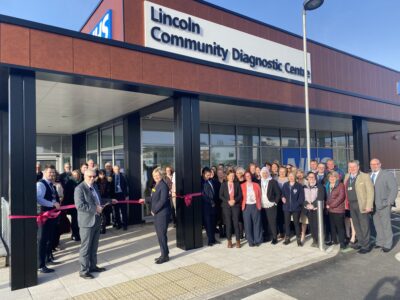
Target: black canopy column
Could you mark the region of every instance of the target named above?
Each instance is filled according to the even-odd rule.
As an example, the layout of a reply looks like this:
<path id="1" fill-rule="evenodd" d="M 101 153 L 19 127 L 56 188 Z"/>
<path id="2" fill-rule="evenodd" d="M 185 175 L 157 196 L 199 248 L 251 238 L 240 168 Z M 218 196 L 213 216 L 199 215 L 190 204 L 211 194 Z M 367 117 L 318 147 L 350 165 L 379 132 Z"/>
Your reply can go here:
<path id="1" fill-rule="evenodd" d="M 353 132 L 354 154 L 354 158 L 360 162 L 360 169 L 365 172 L 369 170 L 369 150 L 368 129 L 368 125 L 366 120 L 360 117 L 353 117 Z"/>
<path id="2" fill-rule="evenodd" d="M 175 141 L 175 161 L 176 183 L 176 191 L 178 195 L 183 195 L 200 192 L 201 187 L 200 176 L 200 121 L 199 102 L 198 98 L 191 96 L 182 96 L 174 100 Z M 186 250 L 202 247 L 202 219 L 201 198 L 197 197 L 192 200 L 191 206 L 186 206 L 184 199 L 177 197 L 177 228 L 176 232 L 177 240 L 177 247 Z"/>
<path id="3" fill-rule="evenodd" d="M 36 106 L 35 83 L 35 72 L 11 69 L 8 78 L 8 114 L 9 150 L 9 191 L 10 215 L 36 215 L 37 211 L 36 198 L 36 176 L 35 172 L 36 152 Z M 36 219 L 18 219 L 16 220 L 11 220 L 11 235 L 10 244 L 11 258 L 10 262 L 11 282 L 11 290 L 37 285 L 37 230 Z"/>
<path id="4" fill-rule="evenodd" d="M 141 198 L 141 173 L 142 175 L 141 166 L 141 125 L 139 112 L 135 112 L 124 118 L 124 129 L 123 133 L 124 139 L 125 167 L 126 174 L 128 179 L 130 199 L 136 200 Z M 142 209 L 141 205 L 131 204 L 128 207 L 128 218 L 129 224 L 135 224 L 142 223 Z"/>

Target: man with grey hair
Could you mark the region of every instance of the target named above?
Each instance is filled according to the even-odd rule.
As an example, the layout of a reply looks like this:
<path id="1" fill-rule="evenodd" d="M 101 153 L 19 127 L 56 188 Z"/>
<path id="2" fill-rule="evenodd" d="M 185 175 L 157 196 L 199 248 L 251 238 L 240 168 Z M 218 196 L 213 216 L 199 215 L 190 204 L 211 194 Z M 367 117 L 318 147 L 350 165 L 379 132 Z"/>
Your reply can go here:
<path id="1" fill-rule="evenodd" d="M 370 243 L 370 215 L 373 211 L 374 197 L 374 187 L 370 178 L 369 175 L 360 171 L 359 161 L 355 160 L 348 161 L 348 169 L 349 173 L 345 176 L 346 198 L 349 204 L 352 218 L 358 240 L 358 244 L 354 245 L 353 248 L 359 250 L 360 255 L 367 253 L 371 250 Z"/>
<path id="2" fill-rule="evenodd" d="M 106 269 L 97 266 L 97 254 L 100 232 L 100 215 L 102 212 L 101 197 L 94 184 L 96 173 L 94 169 L 87 169 L 84 174 L 84 181 L 77 186 L 74 193 L 74 200 L 78 215 L 78 224 L 80 229 L 81 245 L 79 253 L 80 270 L 79 275 L 85 279 L 90 279 L 94 278 L 91 272 L 102 272 Z"/>
<path id="3" fill-rule="evenodd" d="M 391 206 L 394 204 L 397 197 L 398 187 L 395 177 L 389 172 L 381 168 L 381 163 L 379 159 L 373 158 L 370 162 L 371 171 L 370 176 L 374 185 L 375 193 L 374 203 L 375 205 L 375 210 L 373 214 L 373 221 L 376 231 L 376 241 L 375 248 L 382 248 L 382 252 L 388 252 L 391 250 L 393 243 L 393 234 L 391 224 Z"/>

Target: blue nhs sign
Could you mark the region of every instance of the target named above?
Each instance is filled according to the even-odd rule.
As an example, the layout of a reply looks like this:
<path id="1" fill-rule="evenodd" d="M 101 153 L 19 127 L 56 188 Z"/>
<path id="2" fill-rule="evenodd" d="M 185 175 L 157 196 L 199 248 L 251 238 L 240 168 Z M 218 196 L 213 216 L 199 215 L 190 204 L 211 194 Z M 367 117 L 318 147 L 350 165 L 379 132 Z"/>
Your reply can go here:
<path id="1" fill-rule="evenodd" d="M 98 37 L 110 39 L 112 38 L 112 11 L 108 10 L 101 19 L 91 32 L 90 34 Z"/>

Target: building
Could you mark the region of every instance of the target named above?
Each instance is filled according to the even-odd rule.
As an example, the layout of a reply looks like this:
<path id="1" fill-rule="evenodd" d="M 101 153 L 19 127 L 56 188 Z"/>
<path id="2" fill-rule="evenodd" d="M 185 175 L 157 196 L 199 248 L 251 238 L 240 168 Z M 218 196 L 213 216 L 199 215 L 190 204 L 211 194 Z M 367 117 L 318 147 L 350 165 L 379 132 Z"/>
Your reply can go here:
<path id="1" fill-rule="evenodd" d="M 150 172 L 156 166 L 173 165 L 176 171 L 177 191 L 182 195 L 200 190 L 200 166 L 227 163 L 245 165 L 253 161 L 260 163 L 275 160 L 303 167 L 305 163 L 304 75 L 301 37 L 274 27 L 201 1 L 189 0 L 103 0 L 79 32 L 72 31 L 0 15 L 0 158 L 0 193 L 10 205 L 10 213 L 14 215 L 30 215 L 36 213 L 34 169 L 36 160 L 55 163 L 60 170 L 64 162 L 71 161 L 74 169 L 91 157 L 100 166 L 109 161 L 121 165 L 129 179 L 131 199 L 136 199 L 146 192 Z M 312 139 L 312 156 L 321 160 L 333 157 L 341 168 L 351 158 L 359 159 L 363 168 L 368 169 L 369 152 L 381 158 L 386 168 L 398 168 L 398 160 L 386 154 L 388 142 L 397 150 L 399 146 L 400 114 L 400 72 L 310 40 L 308 75 L 309 84 Z M 35 220 L 12 220 L 10 241 L 13 289 L 37 284 L 36 253 L 28 246 L 36 243 Z M 177 242 L 182 249 L 201 247 L 201 216 L 196 209 L 200 204 L 194 200 L 192 207 L 185 207 L 180 200 L 178 215 Z M 129 217 L 133 224 L 147 219 L 147 209 L 130 205 Z"/>

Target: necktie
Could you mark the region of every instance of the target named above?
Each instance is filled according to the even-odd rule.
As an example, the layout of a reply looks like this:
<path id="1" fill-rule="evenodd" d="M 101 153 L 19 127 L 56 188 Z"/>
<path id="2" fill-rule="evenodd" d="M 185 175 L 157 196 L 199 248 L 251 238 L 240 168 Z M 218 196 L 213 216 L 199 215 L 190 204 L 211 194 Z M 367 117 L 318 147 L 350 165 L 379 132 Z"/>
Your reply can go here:
<path id="1" fill-rule="evenodd" d="M 371 177 L 371 179 L 374 185 L 375 183 L 376 173 L 373 173 Z"/>

